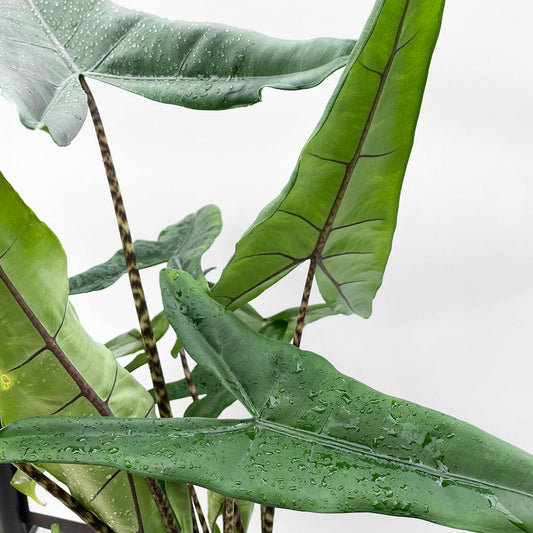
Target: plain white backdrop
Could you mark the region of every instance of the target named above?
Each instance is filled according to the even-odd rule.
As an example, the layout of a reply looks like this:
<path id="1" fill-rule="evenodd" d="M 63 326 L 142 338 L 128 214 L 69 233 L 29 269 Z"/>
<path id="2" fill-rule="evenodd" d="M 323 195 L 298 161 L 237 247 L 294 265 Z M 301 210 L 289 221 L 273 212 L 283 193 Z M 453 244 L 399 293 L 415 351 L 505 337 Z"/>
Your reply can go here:
<path id="1" fill-rule="evenodd" d="M 332 316 L 304 329 L 302 347 L 326 356 L 339 370 L 383 392 L 408 399 L 468 421 L 532 453 L 533 430 L 531 410 L 533 269 L 532 174 L 533 68 L 531 62 L 530 22 L 533 10 L 530 0 L 450 2 L 446 6 L 441 34 L 432 63 L 413 150 L 406 174 L 393 249 L 371 319 Z M 89 80 L 101 110 L 119 176 L 134 238 L 155 239 L 160 230 L 211 202 L 222 208 L 224 232 L 204 258 L 203 267 L 216 266 L 210 278 L 215 281 L 233 252 L 234 244 L 266 203 L 276 196 L 285 184 L 338 79 L 338 73 L 317 88 L 298 92 L 263 91 L 263 102 L 250 108 L 221 112 L 201 112 L 160 104 Z M 56 233 L 67 251 L 71 276 L 107 258 L 120 247 L 106 181 L 92 127 L 89 121 L 70 147 L 59 149 L 46 133 L 28 131 L 19 123 L 14 106 L 1 100 L 0 169 L 25 200 Z M 313 0 L 271 0 L 260 4 L 242 0 L 198 0 L 191 2 L 120 0 L 122 5 L 177 19 L 221 22 L 284 38 L 358 37 L 373 5 L 373 0 L 332 0 L 326 3 Z M 276 516 L 276 532 L 317 531 L 329 528 L 379 533 L 391 530 L 416 533 L 446 531 L 443 527 L 419 521 L 364 514 L 317 515 L 279 510 Z M 137 324 L 125 278 L 107 291 L 72 298 L 85 328 L 101 343 Z M 254 302 L 262 313 L 269 314 L 299 303 L 306 267 L 302 267 Z M 158 294 L 157 269 L 143 275 L 152 314 L 163 308 Z M 180 379 L 181 369 L 167 354 L 170 343 L 161 343 L 167 380 Z M 259 532 L 258 514 L 250 531 Z M 315 287 L 312 297 L 320 301 Z M 148 383 L 141 371 L 139 380 Z"/>

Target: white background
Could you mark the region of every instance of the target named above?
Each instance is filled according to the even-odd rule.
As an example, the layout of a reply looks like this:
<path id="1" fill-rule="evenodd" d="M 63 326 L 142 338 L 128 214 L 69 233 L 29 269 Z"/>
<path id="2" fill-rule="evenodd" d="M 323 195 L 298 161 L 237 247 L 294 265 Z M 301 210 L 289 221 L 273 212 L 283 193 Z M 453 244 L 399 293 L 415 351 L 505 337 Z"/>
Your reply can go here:
<path id="1" fill-rule="evenodd" d="M 379 390 L 420 403 L 467 421 L 533 453 L 533 434 L 531 413 L 533 268 L 531 125 L 533 117 L 530 24 L 533 9 L 530 0 L 470 0 L 466 2 L 450 0 L 445 10 L 443 26 L 431 68 L 413 151 L 405 178 L 394 245 L 382 287 L 375 300 L 373 316 L 367 321 L 355 316 L 327 318 L 305 329 L 301 346 L 326 356 L 339 370 Z M 159 104 L 89 80 L 101 109 L 121 183 L 134 238 L 155 239 L 160 230 L 211 202 L 222 208 L 224 232 L 204 259 L 204 267 L 215 266 L 214 281 L 233 252 L 233 245 L 266 203 L 276 196 L 290 176 L 300 150 L 316 124 L 338 77 L 337 73 L 316 89 L 297 92 L 264 91 L 264 102 L 253 107 L 223 112 L 200 112 Z M 120 245 L 93 128 L 89 121 L 69 148 L 58 149 L 47 134 L 23 129 L 11 104 L 1 101 L 0 168 L 30 206 L 59 236 L 68 254 L 71 275 L 107 259 Z M 197 0 L 193 2 L 123 0 L 121 4 L 174 18 L 220 22 L 286 38 L 336 37 L 356 38 L 373 6 L 372 0 L 282 0 L 254 3 L 247 0 Z M 371 515 L 314 515 L 278 510 L 276 521 L 277 533 L 338 528 L 375 533 L 386 531 L 437 532 L 447 529 L 420 521 Z M 108 291 L 72 298 L 84 325 L 101 342 L 137 325 L 125 278 Z M 266 315 L 299 303 L 306 268 L 302 267 L 259 299 L 256 306 Z M 161 310 L 156 269 L 144 276 L 151 312 Z M 168 342 L 161 345 L 167 379 L 178 379 L 182 372 L 168 356 Z M 251 531 L 259 532 L 257 515 Z"/>

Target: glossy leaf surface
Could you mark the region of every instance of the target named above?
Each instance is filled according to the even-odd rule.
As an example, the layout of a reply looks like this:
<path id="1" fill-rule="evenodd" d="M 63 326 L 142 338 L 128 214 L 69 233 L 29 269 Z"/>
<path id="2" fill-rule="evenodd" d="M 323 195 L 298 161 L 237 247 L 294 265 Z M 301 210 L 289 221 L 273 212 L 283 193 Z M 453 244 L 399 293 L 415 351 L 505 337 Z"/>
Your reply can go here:
<path id="1" fill-rule="evenodd" d="M 250 419 L 234 420 L 191 418 L 165 420 L 143 419 L 69 418 L 30 419 L 12 424 L 0 432 L 0 461 L 19 461 L 35 455 L 70 461 L 112 465 L 162 478 L 203 485 L 219 493 L 271 505 L 318 512 L 343 512 L 362 511 L 420 518 L 458 528 L 487 533 L 533 532 L 533 456 L 464 422 L 410 402 L 384 395 L 340 373 L 321 356 L 259 335 L 206 295 L 188 274 L 164 270 L 161 279 L 165 307 L 171 323 L 189 351 L 199 363 L 209 367 L 250 413 Z"/>
<path id="2" fill-rule="evenodd" d="M 22 123 L 28 127 L 47 129 L 59 145 L 69 144 L 81 127 L 86 115 L 86 99 L 78 80 L 80 74 L 105 82 L 157 101 L 181 105 L 197 109 L 224 109 L 252 104 L 260 100 L 261 89 L 266 86 L 284 89 L 299 89 L 314 86 L 344 64 L 353 46 L 353 40 L 317 39 L 309 41 L 289 41 L 270 38 L 256 33 L 220 25 L 172 21 L 123 8 L 106 0 L 70 0 L 66 2 L 50 2 L 46 0 L 1 0 L 0 6 L 0 86 L 5 96 L 17 105 Z"/>
<path id="3" fill-rule="evenodd" d="M 117 365 L 111 352 L 91 339 L 80 324 L 73 308 L 68 302 L 68 283 L 65 253 L 53 233 L 37 218 L 0 174 L 0 268 L 44 327 L 54 338 L 72 363 L 101 398 L 108 399 L 111 410 L 119 416 L 147 416 L 154 402 L 149 394 L 126 372 Z M 80 394 L 80 390 L 50 351 L 45 349 L 44 342 L 3 281 L 0 279 L 0 414 L 2 425 L 30 416 L 55 414 L 97 415 L 95 408 Z M 46 464 L 41 466 L 67 485 L 75 497 L 83 502 L 115 530 L 134 533 L 138 528 L 130 487 L 125 475 L 113 469 Z M 151 531 L 163 533 L 159 515 L 144 481 L 138 478 L 135 482 L 145 525 Z"/>
<path id="4" fill-rule="evenodd" d="M 219 234 L 222 226 L 220 211 L 216 206 L 209 205 L 190 215 L 181 221 L 164 229 L 158 237 L 157 241 L 137 240 L 134 244 L 139 270 L 163 263 L 169 262 L 169 266 L 190 272 L 196 279 L 202 279 L 207 288 L 207 282 L 204 281 L 200 262 L 202 256 Z M 114 283 L 127 272 L 123 250 L 118 250 L 109 260 L 69 279 L 70 293 L 72 295 L 100 290 L 108 287 Z"/>
<path id="5" fill-rule="evenodd" d="M 212 292 L 216 299 L 233 309 L 252 299 L 303 262 L 310 260 L 316 263 L 316 276 L 321 295 L 334 311 L 348 314 L 355 313 L 367 318 L 371 313 L 372 301 L 381 284 L 395 229 L 400 191 L 412 144 L 431 57 L 440 28 L 444 0 L 413 0 L 389 1 L 379 0 L 350 58 L 346 69 L 318 125 L 303 151 L 291 179 L 278 198 L 266 207 L 236 246 L 235 254 Z"/>

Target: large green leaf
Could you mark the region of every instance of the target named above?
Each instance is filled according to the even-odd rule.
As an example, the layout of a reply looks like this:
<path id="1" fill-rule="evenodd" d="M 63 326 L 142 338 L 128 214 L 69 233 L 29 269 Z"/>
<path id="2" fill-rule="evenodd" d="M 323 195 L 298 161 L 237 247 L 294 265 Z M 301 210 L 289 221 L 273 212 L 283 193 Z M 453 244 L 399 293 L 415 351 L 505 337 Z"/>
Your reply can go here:
<path id="1" fill-rule="evenodd" d="M 42 459 L 113 465 L 133 472 L 203 485 L 219 493 L 271 505 L 318 512 L 344 512 L 361 511 L 419 518 L 458 528 L 487 533 L 533 532 L 533 456 L 464 422 L 410 402 L 384 395 L 336 371 L 324 358 L 280 341 L 274 341 L 254 332 L 207 295 L 189 275 L 167 269 L 160 278 L 168 318 L 189 352 L 199 363 L 209 367 L 250 412 L 250 419 L 236 420 L 193 418 L 162 420 L 51 417 L 17 422 L 0 431 L 0 461 Z"/>
<path id="2" fill-rule="evenodd" d="M 0 85 L 4 95 L 18 106 L 21 120 L 26 127 L 47 129 L 58 144 L 66 145 L 76 136 L 86 116 L 86 98 L 77 79 L 80 74 L 111 84 L 161 102 L 176 104 L 198 109 L 224 109 L 252 104 L 260 100 L 261 89 L 266 86 L 284 89 L 299 89 L 314 86 L 344 64 L 353 46 L 353 40 L 319 39 L 307 41 L 289 41 L 270 38 L 256 33 L 220 25 L 172 21 L 120 7 L 106 0 L 70 0 L 66 2 L 42 0 L 0 0 Z"/>
<path id="3" fill-rule="evenodd" d="M 90 338 L 80 324 L 73 308 L 68 302 L 68 281 L 64 251 L 53 233 L 37 218 L 0 174 L 0 269 L 43 326 L 55 339 L 70 361 L 102 399 L 109 399 L 108 405 L 115 414 L 121 416 L 145 417 L 152 411 L 153 399 L 128 373 L 119 367 L 110 351 Z M 0 280 L 0 415 L 2 425 L 30 416 L 53 414 L 96 415 L 95 408 L 80 394 L 80 390 L 50 351 L 44 349 L 44 342 L 5 284 Z M 91 468 L 48 464 L 41 466 L 67 485 L 74 496 L 97 514 L 117 532 L 136 532 L 138 528 L 129 482 L 124 474 L 108 468 Z M 135 483 L 146 531 L 163 532 L 158 512 L 144 481 L 137 477 Z"/>
<path id="4" fill-rule="evenodd" d="M 169 261 L 169 266 L 190 272 L 195 278 L 202 279 L 207 289 L 207 283 L 203 278 L 200 261 L 202 256 L 211 245 L 219 234 L 222 226 L 220 211 L 215 205 L 202 207 L 197 213 L 189 215 L 179 222 L 164 229 L 159 235 L 157 241 L 151 241 L 139 240 L 134 243 L 138 267 L 140 269 L 151 267 Z M 117 281 L 121 276 L 127 272 L 123 251 L 119 250 L 107 261 L 69 279 L 71 295 L 100 290 L 108 287 Z"/>
<path id="5" fill-rule="evenodd" d="M 347 314 L 356 313 L 367 318 L 371 313 L 372 301 L 381 284 L 396 222 L 400 190 L 411 148 L 432 52 L 440 29 L 444 0 L 379 0 L 349 60 L 348 65 L 318 125 L 304 149 L 291 179 L 278 198 L 266 207 L 237 245 L 235 254 L 212 292 L 215 297 L 232 309 L 252 299 L 304 261 L 310 260 L 317 263 L 316 277 L 321 294 L 333 310 Z"/>

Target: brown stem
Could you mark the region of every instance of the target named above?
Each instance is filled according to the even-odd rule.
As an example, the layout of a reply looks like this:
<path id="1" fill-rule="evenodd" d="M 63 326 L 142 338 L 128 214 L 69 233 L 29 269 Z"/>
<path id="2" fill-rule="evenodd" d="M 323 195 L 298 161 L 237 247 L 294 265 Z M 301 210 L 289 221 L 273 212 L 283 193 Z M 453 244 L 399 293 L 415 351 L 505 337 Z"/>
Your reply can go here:
<path id="1" fill-rule="evenodd" d="M 244 525 L 242 519 L 242 517 L 240 513 L 239 507 L 236 500 L 234 500 L 235 502 L 234 507 L 236 532 L 239 533 L 245 533 Z"/>
<path id="2" fill-rule="evenodd" d="M 233 533 L 234 529 L 234 508 L 235 500 L 232 498 L 224 497 L 223 504 L 223 533 Z"/>
<path id="3" fill-rule="evenodd" d="M 179 352 L 184 373 L 188 388 L 193 401 L 194 402 L 198 401 L 198 395 L 188 364 L 184 348 L 181 348 Z M 189 492 L 191 503 L 196 511 L 197 516 L 203 531 L 203 533 L 209 533 L 209 528 L 199 501 L 197 494 L 193 485 L 188 485 Z M 194 513 L 193 518 L 194 520 Z"/>
<path id="4" fill-rule="evenodd" d="M 145 533 L 141 512 L 138 500 L 136 488 L 134 482 L 133 476 L 129 473 L 127 473 L 127 477 L 131 492 L 133 496 L 134 507 L 136 513 L 137 521 L 139 528 L 137 533 Z"/>
<path id="5" fill-rule="evenodd" d="M 198 396 L 197 392 L 188 364 L 184 348 L 181 348 L 179 352 L 184 374 L 189 391 L 193 401 L 195 402 L 198 401 Z"/>
<path id="6" fill-rule="evenodd" d="M 180 528 L 172 511 L 168 500 L 159 483 L 156 479 L 148 478 L 144 478 L 157 505 L 164 525 L 168 533 L 180 533 Z"/>
<path id="7" fill-rule="evenodd" d="M 308 306 L 314 276 L 318 262 L 318 256 L 315 252 L 311 258 L 300 306 L 294 333 L 293 344 L 298 347 L 300 346 L 302 334 L 305 323 L 305 318 Z"/>
<path id="8" fill-rule="evenodd" d="M 109 146 L 101 118 L 94 98 L 83 76 L 79 75 L 80 83 L 87 96 L 88 104 L 96 133 L 107 177 L 112 198 L 129 278 L 143 341 L 150 369 L 157 404 L 161 418 L 171 418 L 172 414 L 164 377 L 155 340 L 153 329 L 149 315 L 135 254 L 132 238 L 116 173 Z"/>
<path id="9" fill-rule="evenodd" d="M 199 521 L 202 528 L 203 533 L 209 533 L 209 528 L 202 509 L 195 489 L 193 485 L 188 485 L 189 493 L 191 501 L 193 504 Z"/>
<path id="10" fill-rule="evenodd" d="M 275 508 L 274 507 L 266 506 L 261 505 L 261 533 L 272 533 L 273 527 Z"/>
<path id="11" fill-rule="evenodd" d="M 83 507 L 82 504 L 75 499 L 39 470 L 30 464 L 24 463 L 13 463 L 17 468 L 43 488 L 81 518 L 86 523 L 99 533 L 113 533 L 113 530 L 92 513 Z"/>
<path id="12" fill-rule="evenodd" d="M 198 524 L 196 519 L 195 510 L 192 498 L 191 499 L 191 494 L 190 489 L 191 491 L 191 485 L 188 485 L 189 493 L 189 504 L 192 521 L 192 527 L 193 533 L 199 533 Z"/>
<path id="13" fill-rule="evenodd" d="M 168 395 L 156 345 L 155 338 L 137 265 L 132 239 L 121 193 L 106 135 L 100 115 L 93 96 L 83 76 L 79 76 L 80 83 L 87 96 L 89 108 L 95 129 L 112 197 L 127 268 L 143 341 L 151 373 L 157 403 L 161 417 L 172 417 Z M 168 533 L 179 533 L 179 527 L 171 510 L 170 505 L 159 483 L 155 479 L 145 478 L 147 484 L 154 498 Z"/>

